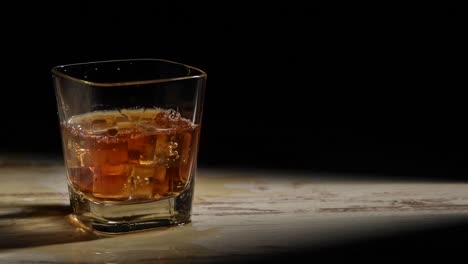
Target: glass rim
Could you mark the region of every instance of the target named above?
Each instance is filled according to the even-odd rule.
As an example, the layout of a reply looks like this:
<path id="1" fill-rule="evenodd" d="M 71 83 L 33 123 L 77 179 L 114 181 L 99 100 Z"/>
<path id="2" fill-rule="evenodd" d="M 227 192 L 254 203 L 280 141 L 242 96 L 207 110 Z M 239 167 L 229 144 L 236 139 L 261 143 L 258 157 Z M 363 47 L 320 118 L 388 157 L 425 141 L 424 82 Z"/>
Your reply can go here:
<path id="1" fill-rule="evenodd" d="M 181 63 L 169 60 L 152 58 L 138 58 L 134 59 L 123 59 L 111 60 L 93 61 L 77 63 L 60 65 L 52 67 L 51 71 L 53 75 L 70 80 L 92 86 L 107 87 L 121 86 L 140 85 L 160 83 L 192 79 L 199 79 L 206 78 L 207 74 L 202 70 L 198 68 Z M 84 65 L 98 63 L 125 62 L 129 62 L 131 61 L 156 61 L 179 65 L 188 69 L 193 70 L 198 72 L 198 74 L 185 76 L 166 78 L 162 78 L 146 80 L 137 81 L 115 82 L 96 82 L 84 80 L 80 78 L 73 77 L 60 71 L 62 69 L 66 67 Z"/>

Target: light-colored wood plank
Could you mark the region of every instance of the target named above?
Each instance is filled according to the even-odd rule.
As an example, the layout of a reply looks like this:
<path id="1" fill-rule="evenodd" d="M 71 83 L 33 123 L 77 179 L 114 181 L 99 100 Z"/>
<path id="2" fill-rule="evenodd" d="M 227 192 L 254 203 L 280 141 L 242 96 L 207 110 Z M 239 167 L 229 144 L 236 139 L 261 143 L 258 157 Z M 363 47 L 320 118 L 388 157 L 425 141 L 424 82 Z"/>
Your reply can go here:
<path id="1" fill-rule="evenodd" d="M 441 224 L 468 218 L 468 183 L 377 180 L 358 178 L 341 178 L 330 175 L 294 175 L 283 173 L 276 174 L 255 172 L 201 170 L 197 181 L 192 223 L 183 226 L 106 238 L 99 238 L 70 225 L 66 219 L 69 212 L 64 167 L 49 164 L 33 166 L 0 166 L 0 263 L 99 263 L 108 262 L 123 263 L 136 262 L 149 263 L 162 260 L 171 263 L 192 261 L 216 262 L 223 258 L 250 256 L 271 252 L 285 252 L 304 245 L 311 247 L 318 246 L 405 230 L 414 230 L 424 226 Z"/>

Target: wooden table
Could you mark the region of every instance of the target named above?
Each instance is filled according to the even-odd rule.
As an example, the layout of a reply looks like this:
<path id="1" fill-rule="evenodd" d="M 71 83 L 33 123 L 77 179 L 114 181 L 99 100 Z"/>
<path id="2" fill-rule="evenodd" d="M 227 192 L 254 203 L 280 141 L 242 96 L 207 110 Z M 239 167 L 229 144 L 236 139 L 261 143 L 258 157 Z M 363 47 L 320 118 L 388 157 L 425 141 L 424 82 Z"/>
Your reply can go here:
<path id="1" fill-rule="evenodd" d="M 56 163 L 39 163 L 25 166 L 0 162 L 0 263 L 182 263 L 261 262 L 267 262 L 313 256 L 350 258 L 354 256 L 367 256 L 370 251 L 378 254 L 393 250 L 391 256 L 410 252 L 407 246 L 412 248 L 412 253 L 426 251 L 426 256 L 434 249 L 453 254 L 462 248 L 468 248 L 466 243 L 454 242 L 468 234 L 468 183 L 456 182 L 401 180 L 327 174 L 303 174 L 216 170 L 199 170 L 197 181 L 192 223 L 180 227 L 164 228 L 146 232 L 102 238 L 79 229 L 69 224 L 66 217 L 70 212 L 67 193 L 64 168 Z"/>

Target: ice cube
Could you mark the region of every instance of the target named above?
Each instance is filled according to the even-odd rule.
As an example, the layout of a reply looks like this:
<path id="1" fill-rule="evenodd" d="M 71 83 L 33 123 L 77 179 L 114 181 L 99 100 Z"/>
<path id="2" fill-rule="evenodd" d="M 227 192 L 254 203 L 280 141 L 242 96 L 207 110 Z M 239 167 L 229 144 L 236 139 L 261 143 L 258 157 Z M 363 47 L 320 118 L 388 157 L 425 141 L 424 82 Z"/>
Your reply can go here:
<path id="1" fill-rule="evenodd" d="M 123 164 L 117 165 L 103 164 L 105 165 L 96 166 L 91 168 L 94 174 L 94 178 L 93 191 L 94 196 L 101 198 L 114 199 L 127 199 L 129 195 L 129 191 L 127 187 L 128 175 L 128 166 Z"/>
<path id="2" fill-rule="evenodd" d="M 84 142 L 81 142 L 81 140 L 74 141 L 74 140 L 69 139 L 67 143 L 66 157 L 67 159 L 67 166 L 72 167 L 88 167 L 90 163 L 89 158 L 90 154 L 87 149 Z"/>
<path id="3" fill-rule="evenodd" d="M 105 164 L 110 164 L 114 165 L 123 164 L 128 162 L 128 156 L 127 145 L 121 146 L 123 145 L 114 144 L 113 147 L 115 148 L 107 149 L 101 149 L 101 148 L 90 150 L 90 160 L 91 164 L 95 166 L 99 166 Z"/>
<path id="4" fill-rule="evenodd" d="M 134 122 L 126 121 L 120 121 L 122 122 L 117 122 L 116 125 L 119 129 L 131 129 L 135 127 L 135 123 Z"/>
<path id="5" fill-rule="evenodd" d="M 154 174 L 155 168 L 152 166 L 146 166 L 134 165 L 131 172 L 130 176 L 128 180 L 128 184 L 130 189 L 130 193 L 131 199 L 151 198 L 153 193 L 153 188 Z"/>
<path id="6" fill-rule="evenodd" d="M 81 125 L 81 129 L 86 135 L 97 136 L 102 135 L 106 135 L 109 128 L 112 124 L 108 124 L 108 120 L 101 118 L 103 119 L 95 119 L 86 124 L 79 124 Z"/>
<path id="7" fill-rule="evenodd" d="M 179 167 L 171 167 L 166 169 L 166 177 L 169 181 L 169 193 L 174 194 L 176 194 L 183 190 L 183 189 L 185 186 L 185 182 L 181 180 L 179 176 L 179 171 L 180 173 Z"/>
<path id="8" fill-rule="evenodd" d="M 70 181 L 73 185 L 73 188 L 84 193 L 91 193 L 93 189 L 93 172 L 87 167 L 69 167 L 68 170 L 68 174 Z"/>
<path id="9" fill-rule="evenodd" d="M 175 134 L 159 134 L 157 136 L 155 149 L 154 156 L 154 162 L 159 165 L 163 165 L 167 167 L 174 166 L 178 161 L 180 157 L 180 137 Z"/>
<path id="10" fill-rule="evenodd" d="M 165 197 L 167 194 L 169 190 L 169 180 L 166 176 L 166 168 L 163 166 L 155 166 L 154 169 L 153 191 L 155 199 L 156 198 Z"/>
<path id="11" fill-rule="evenodd" d="M 130 121 L 128 117 L 123 115 L 122 115 L 115 117 L 115 123 L 117 123 L 117 124 L 121 122 L 128 122 Z"/>
<path id="12" fill-rule="evenodd" d="M 169 151 L 169 136 L 164 134 L 161 134 L 157 135 L 155 147 L 154 157 L 153 159 L 156 164 L 167 166 L 167 164 L 169 161 L 169 156 L 170 158 Z"/>
<path id="13" fill-rule="evenodd" d="M 135 109 L 123 109 L 119 111 L 123 116 L 127 117 L 130 121 L 137 122 L 138 122 L 144 111 L 144 108 L 139 108 Z"/>
<path id="14" fill-rule="evenodd" d="M 156 136 L 147 135 L 143 132 L 139 132 L 136 136 L 130 139 L 128 143 L 128 148 L 129 162 L 132 164 L 150 165 L 154 163 L 153 159 L 154 155 L 155 144 Z"/>
<path id="15" fill-rule="evenodd" d="M 108 122 L 107 121 L 106 119 L 95 119 L 91 121 L 92 126 L 95 127 L 99 127 L 106 126 Z"/>
<path id="16" fill-rule="evenodd" d="M 143 144 L 144 146 L 144 142 L 145 138 L 140 135 L 134 135 L 128 142 L 128 151 L 129 163 L 132 164 L 139 164 L 140 153 L 142 152 Z"/>
<path id="17" fill-rule="evenodd" d="M 154 124 L 148 123 L 144 123 L 140 122 L 138 125 L 139 131 L 148 135 L 152 135 L 157 133 L 158 132 L 158 128 Z"/>
<path id="18" fill-rule="evenodd" d="M 182 117 L 180 113 L 174 110 L 169 110 L 165 111 L 162 111 L 157 114 L 155 118 L 155 123 L 159 128 L 174 129 L 189 129 L 191 128 L 193 124 L 187 119 Z"/>

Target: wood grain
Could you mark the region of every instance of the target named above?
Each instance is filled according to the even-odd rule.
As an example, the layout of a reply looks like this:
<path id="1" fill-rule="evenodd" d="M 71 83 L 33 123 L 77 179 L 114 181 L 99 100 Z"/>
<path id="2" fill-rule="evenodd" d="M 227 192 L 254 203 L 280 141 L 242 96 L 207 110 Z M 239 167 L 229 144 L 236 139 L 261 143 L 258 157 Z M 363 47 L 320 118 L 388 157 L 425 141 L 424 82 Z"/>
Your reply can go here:
<path id="1" fill-rule="evenodd" d="M 410 181 L 386 179 L 342 178 L 333 175 L 313 174 L 305 175 L 241 171 L 200 170 L 197 181 L 192 223 L 183 226 L 104 238 L 85 232 L 66 221 L 70 212 L 63 166 L 51 164 L 43 164 L 31 166 L 14 166 L 10 165 L 0 165 L 0 263 L 137 263 L 222 262 L 226 260 L 235 262 L 266 254 L 288 252 L 303 247 L 311 248 L 381 236 L 385 234 L 438 226 L 455 221 L 468 221 L 468 183 Z"/>

